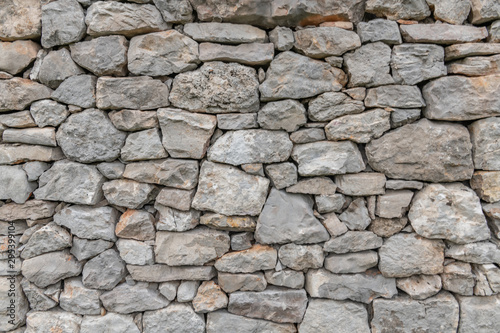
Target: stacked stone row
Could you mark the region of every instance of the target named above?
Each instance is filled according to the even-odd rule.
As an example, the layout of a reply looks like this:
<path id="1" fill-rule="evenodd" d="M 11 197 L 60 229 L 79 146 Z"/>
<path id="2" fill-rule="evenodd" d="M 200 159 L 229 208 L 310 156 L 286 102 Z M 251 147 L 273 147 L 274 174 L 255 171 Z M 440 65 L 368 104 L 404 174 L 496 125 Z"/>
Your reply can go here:
<path id="1" fill-rule="evenodd" d="M 305 1 L 300 2 L 168 0 L 101 1 L 87 0 L 4 0 L 0 6 L 0 331 L 34 333 L 145 332 L 206 333 L 233 332 L 497 332 L 500 325 L 500 6 L 497 0 L 410 1 L 394 0 Z"/>

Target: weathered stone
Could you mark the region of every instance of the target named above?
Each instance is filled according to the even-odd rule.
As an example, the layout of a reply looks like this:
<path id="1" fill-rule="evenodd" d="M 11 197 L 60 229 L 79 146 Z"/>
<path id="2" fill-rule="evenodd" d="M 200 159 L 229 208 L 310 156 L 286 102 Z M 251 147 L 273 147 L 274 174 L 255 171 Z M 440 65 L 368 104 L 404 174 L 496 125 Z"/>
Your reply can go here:
<path id="1" fill-rule="evenodd" d="M 269 182 L 266 178 L 258 176 L 252 176 L 231 166 L 205 161 L 202 165 L 200 173 L 200 180 L 197 191 L 193 200 L 192 207 L 199 210 L 207 210 L 226 215 L 249 215 L 254 216 L 260 214 L 266 198 Z"/>
<path id="2" fill-rule="evenodd" d="M 387 180 L 385 184 L 386 189 L 389 190 L 401 190 L 403 189 L 418 190 L 422 189 L 423 185 L 423 183 L 418 181 L 414 181 L 396 180 Z"/>
<path id="3" fill-rule="evenodd" d="M 168 108 L 170 109 L 159 109 L 157 113 L 163 136 L 162 143 L 172 157 L 181 158 L 189 158 L 200 159 L 204 157 L 217 123 L 216 117 L 209 115 L 198 114 L 177 109 Z M 185 133 L 191 133 L 187 138 Z"/>
<path id="4" fill-rule="evenodd" d="M 494 1 L 490 0 L 471 0 L 471 22 L 475 25 L 498 19 L 500 18 L 500 5 Z"/>
<path id="5" fill-rule="evenodd" d="M 423 118 L 417 122 L 403 126 L 386 134 L 380 138 L 372 141 L 366 145 L 366 153 L 370 166 L 377 171 L 384 172 L 387 177 L 411 180 L 419 180 L 435 182 L 446 182 L 470 179 L 473 172 L 472 160 L 470 151 L 471 147 L 469 135 L 465 127 L 455 124 L 433 122 Z M 454 147 L 452 151 L 449 147 Z"/>
<path id="6" fill-rule="evenodd" d="M 138 77 L 116 78 L 106 77 L 102 77 L 97 80 L 96 95 L 98 109 L 120 109 L 124 108 L 129 109 L 148 110 L 170 105 L 168 100 L 169 92 L 168 86 L 161 81 L 144 76 Z M 108 2 L 111 3 L 118 3 L 116 2 Z"/>
<path id="7" fill-rule="evenodd" d="M 391 113 L 391 128 L 396 128 L 414 122 L 420 118 L 421 113 L 421 109 L 394 109 Z"/>
<path id="8" fill-rule="evenodd" d="M 405 215 L 412 200 L 413 196 L 413 192 L 408 190 L 402 190 L 400 191 L 388 191 L 383 195 L 379 195 L 377 198 L 376 215 L 383 218 L 401 218 Z"/>
<path id="9" fill-rule="evenodd" d="M 484 119 L 482 119 L 472 123 L 469 127 L 470 135 L 472 143 L 472 150 L 475 169 L 490 170 L 500 170 L 500 159 L 497 158 L 496 152 L 500 147 L 499 143 L 500 133 L 500 119 L 495 117 Z"/>
<path id="10" fill-rule="evenodd" d="M 131 39 L 128 55 L 128 68 L 130 72 L 136 75 L 145 75 L 154 76 L 169 75 L 173 73 L 179 73 L 196 69 L 199 62 L 198 55 L 198 44 L 190 38 L 181 34 L 175 30 L 166 31 L 137 36 Z"/>
<path id="11" fill-rule="evenodd" d="M 177 293 L 177 289 L 180 283 L 179 281 L 172 281 L 170 282 L 164 282 L 159 285 L 158 289 L 161 294 L 166 297 L 169 301 L 173 301 L 175 298 Z"/>
<path id="12" fill-rule="evenodd" d="M 431 9 L 433 9 L 434 19 L 443 21 L 447 23 L 460 25 L 467 19 L 471 6 L 470 1 L 466 0 L 443 0 L 439 1 L 433 0 L 426 0 Z"/>
<path id="13" fill-rule="evenodd" d="M 299 30 L 294 33 L 295 43 L 294 41 L 294 46 L 297 51 L 313 58 L 324 58 L 328 56 L 340 56 L 346 52 L 362 46 L 358 35 L 354 32 L 339 28 L 333 27 L 318 27 Z"/>
<path id="14" fill-rule="evenodd" d="M 30 200 L 23 204 L 10 203 L 0 206 L 0 214 L 2 220 L 5 221 L 26 220 L 27 219 L 32 220 L 36 220 L 48 218 L 53 217 L 57 203 L 39 200 Z"/>
<path id="15" fill-rule="evenodd" d="M 78 332 L 80 329 L 80 325 L 82 321 L 82 316 L 68 312 L 59 310 L 55 310 L 53 311 L 36 311 L 32 312 L 27 316 L 26 325 L 27 323 L 26 332 L 29 333 L 56 332 L 67 333 Z"/>
<path id="16" fill-rule="evenodd" d="M 149 265 L 154 264 L 153 247 L 143 242 L 138 241 L 130 239 L 119 239 L 116 243 L 117 248 L 120 253 L 120 257 L 128 264 L 135 265 Z"/>
<path id="17" fill-rule="evenodd" d="M 160 13 L 156 7 L 148 4 L 144 5 L 116 2 L 114 1 L 98 1 L 90 6 L 87 10 L 87 14 L 84 21 L 87 25 L 87 34 L 94 36 L 98 36 L 118 34 L 130 37 L 135 35 L 159 31 L 166 30 L 170 27 L 163 19 Z"/>
<path id="18" fill-rule="evenodd" d="M 167 158 L 168 154 L 163 146 L 161 142 L 160 131 L 157 129 L 149 129 L 138 132 L 129 134 L 121 151 L 121 159 L 127 162 L 143 160 Z"/>
<path id="19" fill-rule="evenodd" d="M 201 43 L 199 46 L 199 59 L 204 62 L 215 61 L 235 62 L 247 65 L 255 66 L 256 65 L 264 65 L 272 61 L 274 54 L 274 46 L 270 43 L 256 43 L 242 44 L 235 46 L 210 43 Z"/>
<path id="20" fill-rule="evenodd" d="M 10 113 L 0 115 L 0 124 L 2 124 L 2 133 L 7 127 L 18 128 L 29 128 L 37 126 L 34 120 L 29 111 L 22 111 L 18 112 Z"/>
<path id="21" fill-rule="evenodd" d="M 127 164 L 125 170 L 123 177 L 142 182 L 156 184 L 183 189 L 192 189 L 197 186 L 199 169 L 197 161 L 190 160 L 170 159 L 163 160 L 142 162 L 138 162 Z"/>
<path id="22" fill-rule="evenodd" d="M 476 283 L 474 274 L 472 273 L 470 264 L 461 262 L 454 262 L 447 265 L 445 265 L 443 273 L 441 276 L 443 289 L 462 295 L 473 295 L 473 289 Z"/>
<path id="23" fill-rule="evenodd" d="M 369 172 L 365 173 L 340 175 L 335 176 L 335 182 L 338 187 L 338 191 L 346 195 L 355 196 L 367 196 L 383 194 L 385 193 L 384 187 L 386 182 L 386 178 L 384 174 L 380 173 Z"/>
<path id="24" fill-rule="evenodd" d="M 282 189 L 288 187 L 297 183 L 297 168 L 294 163 L 286 162 L 283 163 L 267 165 L 266 164 L 265 169 L 266 173 L 272 183 L 272 185 L 278 189 Z"/>
<path id="25" fill-rule="evenodd" d="M 290 28 L 284 27 L 277 27 L 269 32 L 269 40 L 273 43 L 276 50 L 282 51 L 286 51 L 290 50 L 293 46 L 295 40 L 293 32 Z"/>
<path id="26" fill-rule="evenodd" d="M 2 276 L 0 283 L 0 291 L 3 296 L 0 301 L 0 305 L 2 309 L 0 313 L 0 329 L 6 332 L 16 332 L 12 331 L 25 323 L 26 315 L 30 307 L 26 298 L 21 289 L 22 284 L 21 283 L 22 278 L 19 274 L 18 276 L 11 275 L 9 276 Z"/>
<path id="27" fill-rule="evenodd" d="M 333 273 L 342 273 L 340 274 L 349 273 L 361 273 L 373 267 L 377 266 L 378 262 L 378 257 L 377 252 L 373 251 L 365 251 L 361 252 L 342 254 L 336 255 L 332 254 L 325 258 L 324 267 L 328 270 Z"/>
<path id="28" fill-rule="evenodd" d="M 90 239 L 101 239 L 109 241 L 115 241 L 116 239 L 114 229 L 119 216 L 119 212 L 113 208 L 107 206 L 98 208 L 76 205 L 66 207 L 54 215 L 54 222 L 69 229 L 73 235 L 81 238 Z"/>
<path id="29" fill-rule="evenodd" d="M 0 182 L 2 185 L 0 188 L 0 199 L 4 200 L 11 199 L 16 203 L 21 204 L 25 202 L 30 197 L 32 192 L 37 188 L 37 183 L 29 181 L 26 173 L 20 165 L 10 166 L 4 166 L 0 165 Z"/>
<path id="30" fill-rule="evenodd" d="M 333 274 L 323 269 L 317 270 L 309 270 L 306 275 L 306 283 L 305 288 L 309 295 L 314 298 L 325 298 L 339 300 L 351 300 L 363 303 L 369 303 L 374 299 L 379 297 L 390 298 L 397 294 L 395 278 L 387 278 L 376 272 L 371 272 L 360 274 Z"/>
<path id="31" fill-rule="evenodd" d="M 52 90 L 45 86 L 36 82 L 18 77 L 7 80 L 0 80 L 0 111 L 23 110 L 29 106 L 32 103 L 38 100 L 50 98 Z"/>
<path id="32" fill-rule="evenodd" d="M 154 224 L 155 220 L 152 214 L 142 210 L 128 210 L 121 215 L 119 221 L 116 225 L 115 232 L 118 237 L 123 238 L 141 240 L 153 240 L 155 237 L 155 228 Z"/>
<path id="33" fill-rule="evenodd" d="M 337 92 L 327 92 L 310 101 L 308 108 L 308 115 L 311 120 L 318 121 L 328 121 L 341 116 L 360 113 L 364 111 L 364 105 L 362 101 L 353 100 L 350 97 L 343 93 Z"/>
<path id="34" fill-rule="evenodd" d="M 105 182 L 105 178 L 99 172 L 95 166 L 82 164 L 63 160 L 54 163 L 52 167 L 41 175 L 39 179 L 39 188 L 34 192 L 35 198 L 44 200 L 61 201 L 78 204 L 94 205 L 102 199 L 102 192 L 101 185 Z"/>
<path id="35" fill-rule="evenodd" d="M 198 289 L 200 285 L 200 281 L 182 281 L 179 286 L 177 292 L 177 301 L 180 302 L 192 302 L 195 297 Z"/>
<path id="36" fill-rule="evenodd" d="M 315 196 L 315 201 L 317 209 L 319 213 L 328 213 L 333 212 L 340 213 L 342 209 L 346 203 L 346 199 L 342 194 L 336 193 L 337 194 L 325 195 L 319 195 Z"/>
<path id="37" fill-rule="evenodd" d="M 69 113 L 66 106 L 50 100 L 42 100 L 33 103 L 30 108 L 30 112 L 35 122 L 38 127 L 53 126 L 58 126 L 68 117 Z"/>
<path id="38" fill-rule="evenodd" d="M 275 57 L 266 73 L 266 79 L 259 87 L 262 101 L 266 101 L 290 98 L 297 99 L 311 97 L 329 91 L 339 91 L 345 83 L 345 75 L 341 70 L 334 68 L 326 63 L 303 56 L 290 51 L 286 51 Z"/>
<path id="39" fill-rule="evenodd" d="M 401 329 L 409 332 L 413 331 L 440 332 L 456 332 L 459 322 L 459 305 L 451 293 L 443 292 L 434 297 L 423 300 L 414 300 L 407 297 L 401 296 L 391 300 L 376 299 L 373 304 L 374 317 L 371 323 L 372 331 L 379 332 L 389 332 Z"/>
<path id="40" fill-rule="evenodd" d="M 322 247 L 318 245 L 297 245 L 292 243 L 281 246 L 278 253 L 280 262 L 285 266 L 291 268 L 295 270 L 304 270 L 310 268 L 322 268 L 324 259 L 323 251 Z"/>
<path id="41" fill-rule="evenodd" d="M 216 261 L 215 266 L 216 269 L 221 272 L 238 273 L 252 273 L 260 270 L 275 269 L 277 258 L 277 251 L 271 247 L 264 245 L 254 245 L 251 249 L 241 251 L 228 253 L 226 254 Z"/>
<path id="42" fill-rule="evenodd" d="M 227 293 L 231 293 L 238 290 L 245 291 L 262 291 L 266 289 L 267 283 L 262 273 L 246 274 L 234 274 L 218 272 L 218 282 L 221 288 Z"/>
<path id="43" fill-rule="evenodd" d="M 20 39 L 27 39 L 36 38 L 41 35 L 41 2 L 37 0 L 30 0 L 21 2 L 14 0 L 7 0 L 2 3 L 0 9 L 0 22 L 2 22 L 0 29 L 0 40 L 9 41 Z"/>
<path id="44" fill-rule="evenodd" d="M 60 296 L 60 305 L 63 310 L 77 314 L 84 315 L 97 315 L 101 314 L 100 302 L 99 298 L 102 292 L 95 290 L 86 288 L 82 283 L 79 277 L 66 279 L 64 283 L 64 290 Z"/>
<path id="45" fill-rule="evenodd" d="M 269 102 L 258 112 L 258 121 L 261 128 L 273 130 L 284 130 L 288 132 L 292 132 L 296 130 L 307 122 L 306 111 L 304 106 L 297 101 L 293 100 L 282 100 L 284 101 Z"/>
<path id="46" fill-rule="evenodd" d="M 392 58 L 391 62 L 392 74 L 396 82 L 409 85 L 414 85 L 420 82 L 446 75 L 448 73 L 444 64 L 444 49 L 440 46 L 429 44 L 402 44 L 394 47 L 392 53 Z"/>
<path id="47" fill-rule="evenodd" d="M 48 290 L 48 288 L 46 289 L 39 288 L 34 284 L 30 282 L 24 277 L 21 282 L 21 285 L 24 293 L 29 302 L 29 305 L 32 310 L 39 311 L 45 311 L 50 309 L 58 305 L 58 302 L 50 297 L 44 294 L 44 291 Z M 55 284 L 59 287 L 61 282 Z"/>
<path id="48" fill-rule="evenodd" d="M 368 325 L 368 314 L 366 308 L 362 305 L 357 303 L 346 301 L 340 301 L 320 299 L 310 299 L 303 321 L 299 326 L 300 333 L 312 333 L 327 332 L 333 328 L 339 333 L 347 333 L 352 332 L 369 333 L 370 329 Z"/>
<path id="49" fill-rule="evenodd" d="M 69 52 L 66 48 L 62 48 L 59 50 L 49 52 L 43 59 L 38 72 L 38 80 L 50 88 L 55 89 L 66 79 L 74 75 L 79 75 L 85 73 L 72 59 Z"/>
<path id="50" fill-rule="evenodd" d="M 472 243 L 467 244 L 453 245 L 446 249 L 445 253 L 446 257 L 449 257 L 454 259 L 477 264 L 489 264 L 493 263 L 500 264 L 500 249 L 494 244 L 487 241 Z"/>
<path id="51" fill-rule="evenodd" d="M 498 293 L 500 288 L 500 269 L 496 265 L 492 264 L 487 264 L 483 265 L 473 265 L 473 273 L 477 276 L 481 275 L 486 278 L 485 280 L 486 288 L 492 291 L 488 294 L 484 293 L 480 293 L 474 292 L 475 295 L 487 296 Z M 475 288 L 478 288 L 479 282 L 478 281 Z"/>
<path id="52" fill-rule="evenodd" d="M 475 297 L 457 296 L 457 299 L 460 306 L 460 325 L 459 332 L 462 333 L 482 332 L 493 333 L 498 326 L 498 317 L 495 315 L 500 307 L 500 297 L 498 296 L 482 297 Z"/>
<path id="53" fill-rule="evenodd" d="M 191 306 L 187 304 L 177 303 L 171 303 L 168 307 L 154 311 L 148 311 L 144 313 L 143 320 L 144 333 L 150 333 L 162 331 L 166 333 L 205 333 L 205 323 L 203 317 L 203 315 L 195 313 Z"/>
<path id="54" fill-rule="evenodd" d="M 161 205 L 174 208 L 178 210 L 185 211 L 189 211 L 191 206 L 192 199 L 194 195 L 194 190 L 189 191 L 171 188 L 163 188 L 158 195 L 155 202 Z"/>
<path id="55" fill-rule="evenodd" d="M 15 41 L 11 43 L 7 42 L 0 42 L 0 52 L 1 56 L 0 61 L 0 70 L 7 72 L 13 75 L 17 74 L 21 72 L 33 62 L 36 58 L 37 54 L 40 49 L 40 46 L 32 41 L 23 41 Z"/>
<path id="56" fill-rule="evenodd" d="M 24 143 L 28 144 L 50 146 L 55 147 L 57 146 L 54 128 L 28 128 L 24 129 L 7 129 L 4 131 L 2 136 L 3 142 L 18 143 Z"/>
<path id="57" fill-rule="evenodd" d="M 349 87 L 365 86 L 370 87 L 391 84 L 395 82 L 390 73 L 390 69 L 389 65 L 391 61 L 391 48 L 382 42 L 377 42 L 364 45 L 354 51 L 354 52 L 344 55 L 344 60 L 345 68 L 349 76 Z"/>
<path id="58" fill-rule="evenodd" d="M 290 134 L 290 140 L 295 143 L 299 144 L 303 143 L 307 143 L 326 140 L 326 138 L 324 130 L 319 128 L 305 128 L 307 129 L 302 129 L 294 132 Z"/>
<path id="59" fill-rule="evenodd" d="M 194 17 L 192 10 L 191 3 L 187 0 L 152 0 L 162 15 L 165 22 L 170 23 L 185 23 L 192 22 Z"/>
<path id="60" fill-rule="evenodd" d="M 197 111 L 209 113 L 252 112 L 257 111 L 259 107 L 258 90 L 258 82 L 255 69 L 235 63 L 211 62 L 205 64 L 197 70 L 186 73 L 181 73 L 175 77 L 170 95 L 170 102 L 176 107 L 192 111 Z M 214 94 L 218 96 L 217 100 L 213 99 Z"/>
<path id="61" fill-rule="evenodd" d="M 491 43 L 499 43 L 500 41 L 500 20 L 496 20 L 498 21 L 493 22 L 489 28 L 488 31 L 489 35 L 487 39 L 488 42 Z M 500 45 L 490 45 L 494 47 L 496 46 L 497 47 Z"/>
<path id="62" fill-rule="evenodd" d="M 211 42 L 229 44 L 254 43 L 264 43 L 268 40 L 265 31 L 250 25 L 225 23 L 211 22 L 209 23 L 189 23 L 184 26 L 184 33 L 199 42 Z"/>
<path id="63" fill-rule="evenodd" d="M 122 283 L 112 290 L 102 294 L 100 298 L 104 306 L 108 311 L 113 312 L 126 314 L 136 312 L 160 309 L 166 307 L 170 302 L 160 294 L 156 288 L 148 283 L 143 282 L 139 282 L 132 286 L 131 286 L 126 283 Z"/>
<path id="64" fill-rule="evenodd" d="M 257 113 L 249 113 L 247 114 L 217 114 L 217 127 L 222 130 L 238 130 L 256 128 L 260 127 L 257 121 Z"/>
<path id="65" fill-rule="evenodd" d="M 134 280 L 138 281 L 159 282 L 163 282 L 183 280 L 210 280 L 217 274 L 213 266 L 189 266 L 175 267 L 164 265 L 155 265 L 143 266 L 127 265 L 127 269 Z"/>
<path id="66" fill-rule="evenodd" d="M 32 235 L 22 251 L 21 256 L 23 259 L 27 259 L 49 252 L 62 250 L 72 246 L 72 242 L 71 235 L 65 229 L 60 227 L 53 222 L 51 222 L 41 228 Z"/>
<path id="67" fill-rule="evenodd" d="M 249 217 L 227 216 L 219 214 L 208 213 L 200 217 L 200 223 L 208 226 L 215 229 L 233 231 L 254 231 L 256 226 L 255 218 Z"/>
<path id="68" fill-rule="evenodd" d="M 292 324 L 280 324 L 269 321 L 245 317 L 232 314 L 225 311 L 217 311 L 207 315 L 206 333 L 238 332 L 244 333 L 259 332 L 290 333 L 296 332 L 296 327 Z"/>
<path id="69" fill-rule="evenodd" d="M 387 277 L 408 277 L 415 274 L 425 274 L 429 275 L 443 273 L 444 249 L 444 243 L 440 240 L 429 240 L 412 233 L 408 234 L 399 233 L 387 239 L 379 251 L 379 268 L 383 275 Z"/>
<path id="70" fill-rule="evenodd" d="M 105 197 L 110 204 L 125 207 L 131 209 L 135 209 L 140 208 L 155 198 L 158 192 L 156 187 L 153 185 L 125 179 L 117 179 L 119 180 L 114 180 L 104 183 L 102 188 Z"/>
<path id="71" fill-rule="evenodd" d="M 337 142 L 321 141 L 306 144 L 296 145 L 292 151 L 292 157 L 298 164 L 298 171 L 301 176 L 324 176 L 349 173 L 354 173 L 362 171 L 366 167 L 356 144 L 350 141 Z"/>
<path id="72" fill-rule="evenodd" d="M 122 110 L 118 111 L 114 111 L 107 113 L 114 126 L 118 129 L 124 131 L 137 131 L 144 130 L 157 127 L 159 123 L 157 117 L 157 113 L 154 111 L 128 110 Z"/>
<path id="73" fill-rule="evenodd" d="M 460 25 L 440 24 L 416 24 L 412 25 L 401 25 L 400 28 L 404 41 L 408 43 L 422 43 L 445 44 L 453 44 L 460 43 L 477 42 L 487 37 L 488 33 L 486 27 L 477 27 Z"/>
<path id="74" fill-rule="evenodd" d="M 389 130 L 391 126 L 389 121 L 390 113 L 382 109 L 375 109 L 358 114 L 342 116 L 331 121 L 325 128 L 327 139 L 336 141 L 341 140 L 350 140 L 359 143 L 366 143 L 383 135 L 383 133 Z"/>
<path id="75" fill-rule="evenodd" d="M 80 333 L 90 333 L 103 331 L 109 329 L 115 330 L 118 332 L 136 333 L 140 333 L 140 332 L 136 324 L 135 324 L 132 316 L 124 315 L 110 312 L 102 316 L 93 316 L 87 315 L 83 317 L 82 323 L 80 329 Z"/>
<path id="76" fill-rule="evenodd" d="M 412 299 L 417 300 L 422 300 L 433 296 L 438 293 L 441 289 L 442 284 L 441 279 L 439 275 L 414 275 L 410 277 L 397 279 L 396 283 L 397 287 L 409 295 Z"/>
<path id="77" fill-rule="evenodd" d="M 174 232 L 168 232 L 162 231 L 156 233 L 155 252 L 155 260 L 159 263 L 165 263 L 171 266 L 192 265 L 202 265 L 210 261 L 220 257 L 230 249 L 230 238 L 227 233 L 203 227 L 179 234 Z"/>
<path id="78" fill-rule="evenodd" d="M 419 108 L 426 105 L 419 88 L 415 86 L 395 85 L 388 85 L 370 89 L 369 88 L 365 100 L 365 107 L 379 107 L 383 108 L 387 107 L 392 108 Z"/>
<path id="79" fill-rule="evenodd" d="M 398 24 L 394 21 L 381 19 L 375 19 L 368 22 L 359 22 L 357 26 L 357 32 L 360 38 L 362 43 L 371 42 L 376 42 L 380 41 L 389 44 L 401 44 L 402 42 Z"/>
<path id="80" fill-rule="evenodd" d="M 495 202 L 497 203 L 491 203 L 483 204 L 482 207 L 486 217 L 487 217 L 488 224 L 493 234 L 498 238 L 500 238 L 500 202 Z"/>
<path id="81" fill-rule="evenodd" d="M 253 232 L 242 232 L 244 233 L 239 233 L 231 235 L 231 249 L 234 251 L 246 250 L 252 247 L 252 243 L 254 240 Z"/>
<path id="82" fill-rule="evenodd" d="M 104 239 L 91 240 L 80 238 L 73 236 L 73 242 L 70 253 L 74 255 L 80 261 L 88 259 L 93 257 L 99 254 L 112 247 L 114 244 L 113 242 L 102 240 Z"/>
<path id="83" fill-rule="evenodd" d="M 192 302 L 195 312 L 200 313 L 206 313 L 215 311 L 221 309 L 226 308 L 228 303 L 228 297 L 215 282 L 211 281 L 204 281 L 198 289 L 196 296 Z"/>
<path id="84" fill-rule="evenodd" d="M 388 1 L 376 0 L 368 0 L 366 4 L 366 12 L 387 18 L 395 21 L 400 19 L 405 20 L 422 20 L 431 15 L 431 13 L 425 0 L 420 0 L 408 2 L 401 0 L 392 0 Z"/>
<path id="85" fill-rule="evenodd" d="M 317 195 L 330 195 L 334 194 L 336 190 L 336 186 L 334 182 L 330 178 L 326 177 L 317 177 L 313 178 L 302 180 L 291 186 L 285 190 L 289 193 L 312 194 Z"/>
<path id="86" fill-rule="evenodd" d="M 451 74 L 459 74 L 469 76 L 480 76 L 491 75 L 500 73 L 499 69 L 500 61 L 500 55 L 495 55 L 488 57 L 470 57 L 456 61 L 452 63 L 447 65 L 448 73 Z"/>
<path id="87" fill-rule="evenodd" d="M 296 271 L 289 269 L 283 269 L 285 270 L 277 271 L 271 270 L 265 271 L 265 276 L 268 283 L 277 286 L 290 288 L 297 289 L 302 289 L 304 286 L 305 277 L 303 272 Z"/>
<path id="88" fill-rule="evenodd" d="M 500 44 L 491 42 L 489 43 L 474 43 L 456 44 L 449 46 L 445 47 L 445 61 L 448 61 L 467 57 L 476 56 L 485 56 L 492 55 L 500 53 Z"/>
<path id="89" fill-rule="evenodd" d="M 366 204 L 365 198 L 358 198 L 353 200 L 346 210 L 340 215 L 339 214 L 339 219 L 351 230 L 362 230 L 366 229 L 371 222 Z"/>
<path id="90" fill-rule="evenodd" d="M 52 252 L 24 260 L 22 266 L 22 275 L 39 287 L 43 288 L 55 283 L 63 279 L 81 274 L 82 270 L 82 264 L 75 259 L 68 251 L 61 251 L 57 252 Z"/>
<path id="91" fill-rule="evenodd" d="M 196 210 L 182 211 L 178 210 L 162 205 L 155 201 L 155 208 L 158 212 L 158 220 L 156 224 L 156 229 L 159 230 L 172 231 L 181 232 L 193 229 L 199 224 L 200 216 L 200 212 Z"/>
<path id="92" fill-rule="evenodd" d="M 42 13 L 41 17 L 42 25 L 42 30 L 41 43 L 44 48 L 50 48 L 55 46 L 69 44 L 78 41 L 84 37 L 86 26 L 84 21 L 85 15 L 83 10 L 79 3 L 75 0 L 60 0 L 41 5 Z"/>
<path id="93" fill-rule="evenodd" d="M 78 106 L 84 108 L 93 108 L 96 104 L 96 77 L 91 75 L 76 75 L 68 78 L 62 82 L 52 95 L 52 98 L 59 102 Z"/>
<path id="94" fill-rule="evenodd" d="M 351 252 L 360 252 L 362 251 L 380 248 L 382 246 L 383 242 L 382 238 L 369 231 L 348 231 L 341 236 L 331 239 L 324 244 L 324 251 L 328 252 L 332 252 L 340 254 Z"/>

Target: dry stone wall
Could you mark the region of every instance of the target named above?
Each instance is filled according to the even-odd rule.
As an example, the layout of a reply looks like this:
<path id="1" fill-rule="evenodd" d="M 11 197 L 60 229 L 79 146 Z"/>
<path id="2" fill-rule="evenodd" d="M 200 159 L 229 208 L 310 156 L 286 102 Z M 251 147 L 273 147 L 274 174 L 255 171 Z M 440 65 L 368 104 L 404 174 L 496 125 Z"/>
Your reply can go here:
<path id="1" fill-rule="evenodd" d="M 496 0 L 331 0 L 327 1 L 143 0 L 117 1 L 73 0 L 2 0 L 0 10 L 0 332 L 232 333 L 270 332 L 330 333 L 433 332 L 498 333 L 500 324 L 500 3 Z"/>

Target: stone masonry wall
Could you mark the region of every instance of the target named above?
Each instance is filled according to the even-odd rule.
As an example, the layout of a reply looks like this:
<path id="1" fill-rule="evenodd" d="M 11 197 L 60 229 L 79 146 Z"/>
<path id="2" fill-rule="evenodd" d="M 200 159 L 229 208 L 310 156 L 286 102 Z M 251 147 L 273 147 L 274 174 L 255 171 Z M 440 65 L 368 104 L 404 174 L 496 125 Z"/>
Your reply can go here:
<path id="1" fill-rule="evenodd" d="M 141 0 L 119 1 L 71 0 L 0 0 L 0 332 L 53 333 L 366 333 L 425 332 L 498 333 L 500 329 L 500 6 L 499 0 Z"/>

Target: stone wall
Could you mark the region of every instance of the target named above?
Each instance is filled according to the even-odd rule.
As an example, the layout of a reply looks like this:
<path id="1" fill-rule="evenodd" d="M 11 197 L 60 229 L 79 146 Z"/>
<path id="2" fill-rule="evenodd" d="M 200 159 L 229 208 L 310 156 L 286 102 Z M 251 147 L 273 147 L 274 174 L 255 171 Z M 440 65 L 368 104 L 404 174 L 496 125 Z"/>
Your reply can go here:
<path id="1" fill-rule="evenodd" d="M 500 2 L 496 0 L 338 0 L 320 1 L 150 0 L 110 1 L 80 0 L 1 0 L 0 13 L 0 332 L 232 333 L 269 332 L 331 333 L 457 332 L 498 333 L 500 325 L 500 40 Z"/>

